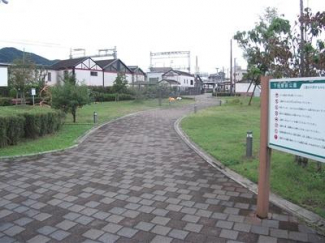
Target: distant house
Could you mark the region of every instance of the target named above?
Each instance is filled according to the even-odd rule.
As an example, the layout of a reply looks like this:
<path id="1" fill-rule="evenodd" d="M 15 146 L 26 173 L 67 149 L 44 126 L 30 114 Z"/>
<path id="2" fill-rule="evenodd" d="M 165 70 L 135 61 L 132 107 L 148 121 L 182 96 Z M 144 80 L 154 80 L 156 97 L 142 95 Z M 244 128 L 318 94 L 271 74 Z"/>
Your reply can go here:
<path id="1" fill-rule="evenodd" d="M 156 84 L 163 79 L 163 74 L 173 69 L 170 67 L 151 67 L 149 72 L 147 72 L 147 79 L 150 84 Z"/>
<path id="2" fill-rule="evenodd" d="M 183 89 L 195 87 L 195 79 L 194 75 L 191 74 L 186 72 L 175 70 L 172 70 L 165 72 L 162 76 L 163 79 L 168 80 L 173 80 L 179 82 L 179 86 L 181 90 Z"/>
<path id="3" fill-rule="evenodd" d="M 7 87 L 8 85 L 8 68 L 9 64 L 1 63 L 0 64 L 0 87 Z"/>
<path id="4" fill-rule="evenodd" d="M 121 73 L 125 75 L 126 79 L 128 82 L 128 84 L 132 84 L 132 71 L 119 59 L 113 59 L 109 60 L 100 60 L 95 62 L 102 68 L 103 72 L 103 86 L 113 86 L 115 80 L 117 76 Z"/>
<path id="5" fill-rule="evenodd" d="M 130 84 L 134 85 L 135 83 L 144 82 L 146 81 L 146 74 L 140 67 L 136 66 L 128 66 L 128 67 L 132 72 L 132 82 Z"/>
<path id="6" fill-rule="evenodd" d="M 64 76 L 67 73 L 75 75 L 77 82 L 83 83 L 87 85 L 98 86 L 103 85 L 104 81 L 103 76 L 103 69 L 93 60 L 89 57 L 82 57 L 80 58 L 70 59 L 59 61 L 54 64 L 48 68 L 47 76 L 45 80 L 49 85 L 53 85 L 60 81 Z"/>
<path id="7" fill-rule="evenodd" d="M 157 83 L 160 85 L 171 87 L 178 87 L 180 86 L 180 82 L 174 80 L 168 79 L 163 79 Z"/>

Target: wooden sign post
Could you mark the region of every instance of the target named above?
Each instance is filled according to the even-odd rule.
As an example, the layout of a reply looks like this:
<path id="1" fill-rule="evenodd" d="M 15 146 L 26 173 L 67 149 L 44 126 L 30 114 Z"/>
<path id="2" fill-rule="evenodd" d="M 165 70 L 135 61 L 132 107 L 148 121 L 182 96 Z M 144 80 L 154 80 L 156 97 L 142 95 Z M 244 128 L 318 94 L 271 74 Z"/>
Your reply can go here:
<path id="1" fill-rule="evenodd" d="M 268 146 L 268 126 L 269 104 L 269 83 L 270 77 L 261 77 L 261 103 L 260 134 L 260 153 L 259 157 L 260 161 L 259 170 L 258 186 L 257 209 L 257 216 L 261 218 L 267 218 L 268 214 L 269 204 L 270 180 L 270 168 L 271 154 L 271 150 Z"/>

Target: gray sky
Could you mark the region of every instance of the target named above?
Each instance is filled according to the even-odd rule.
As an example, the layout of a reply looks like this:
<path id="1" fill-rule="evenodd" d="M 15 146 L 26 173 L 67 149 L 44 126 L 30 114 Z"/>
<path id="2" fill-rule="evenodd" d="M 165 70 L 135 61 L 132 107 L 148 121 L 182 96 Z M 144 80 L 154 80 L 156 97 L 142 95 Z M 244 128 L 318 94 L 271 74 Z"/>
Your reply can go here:
<path id="1" fill-rule="evenodd" d="M 144 69 L 149 67 L 149 57 L 150 51 L 156 52 L 165 51 L 191 51 L 191 70 L 194 72 L 195 56 L 198 56 L 200 71 L 213 73 L 218 68 L 229 68 L 229 41 L 237 30 L 247 30 L 252 28 L 266 7 L 275 7 L 289 19 L 293 22 L 299 11 L 299 0 L 227 0 L 221 1 L 211 0 L 59 0 L 9 0 L 9 5 L 0 4 L 0 48 L 11 46 L 41 55 L 49 59 L 68 59 L 70 48 L 85 48 L 87 56 L 97 53 L 98 49 L 117 47 L 118 55 L 127 65 L 138 65 Z M 313 12 L 325 10 L 325 0 L 304 0 L 304 4 L 312 8 Z M 245 62 L 242 58 L 242 54 L 234 42 L 234 55 L 237 59 L 239 64 L 245 67 Z M 170 63 L 155 63 L 167 66 Z"/>

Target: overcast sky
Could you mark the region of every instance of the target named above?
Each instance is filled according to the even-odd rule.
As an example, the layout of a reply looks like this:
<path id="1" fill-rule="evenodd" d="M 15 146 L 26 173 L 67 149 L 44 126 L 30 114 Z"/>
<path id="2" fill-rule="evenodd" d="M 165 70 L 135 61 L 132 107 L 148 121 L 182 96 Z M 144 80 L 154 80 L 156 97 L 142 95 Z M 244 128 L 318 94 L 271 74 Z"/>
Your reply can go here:
<path id="1" fill-rule="evenodd" d="M 230 40 L 237 30 L 250 30 L 258 20 L 266 7 L 276 7 L 280 13 L 293 22 L 299 12 L 299 0 L 226 0 L 222 1 L 214 0 L 8 0 L 9 4 L 0 3 L 0 48 L 7 47 L 14 47 L 43 56 L 49 59 L 68 59 L 70 48 L 85 48 L 87 56 L 96 54 L 98 49 L 117 47 L 118 57 L 128 65 L 138 65 L 146 70 L 149 66 L 150 60 L 150 52 L 177 51 L 191 51 L 191 70 L 194 71 L 195 57 L 198 56 L 200 71 L 212 73 L 218 68 L 229 69 L 230 57 Z M 325 10 L 325 0 L 304 0 L 305 6 L 309 5 L 314 12 Z M 245 66 L 241 51 L 237 47 L 234 41 L 234 52 L 233 56 L 237 58 L 239 64 Z M 170 62 L 155 62 L 156 66 L 169 66 Z M 185 60 L 178 59 L 179 65 L 187 64 Z"/>

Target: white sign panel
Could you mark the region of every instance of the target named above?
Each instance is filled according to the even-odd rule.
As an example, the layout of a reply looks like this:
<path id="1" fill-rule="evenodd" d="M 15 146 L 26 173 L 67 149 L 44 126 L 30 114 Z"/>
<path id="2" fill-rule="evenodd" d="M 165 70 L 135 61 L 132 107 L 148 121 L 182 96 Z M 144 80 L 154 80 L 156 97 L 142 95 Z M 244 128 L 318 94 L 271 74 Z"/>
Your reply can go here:
<path id="1" fill-rule="evenodd" d="M 269 134 L 268 132 L 269 147 L 275 149 L 323 162 L 325 162 L 325 78 L 297 78 L 295 79 L 286 79 L 270 80 L 269 86 L 270 90 L 269 95 Z"/>
<path id="2" fill-rule="evenodd" d="M 37 89 L 33 88 L 31 90 L 31 95 L 34 96 L 36 95 L 36 90 Z"/>

